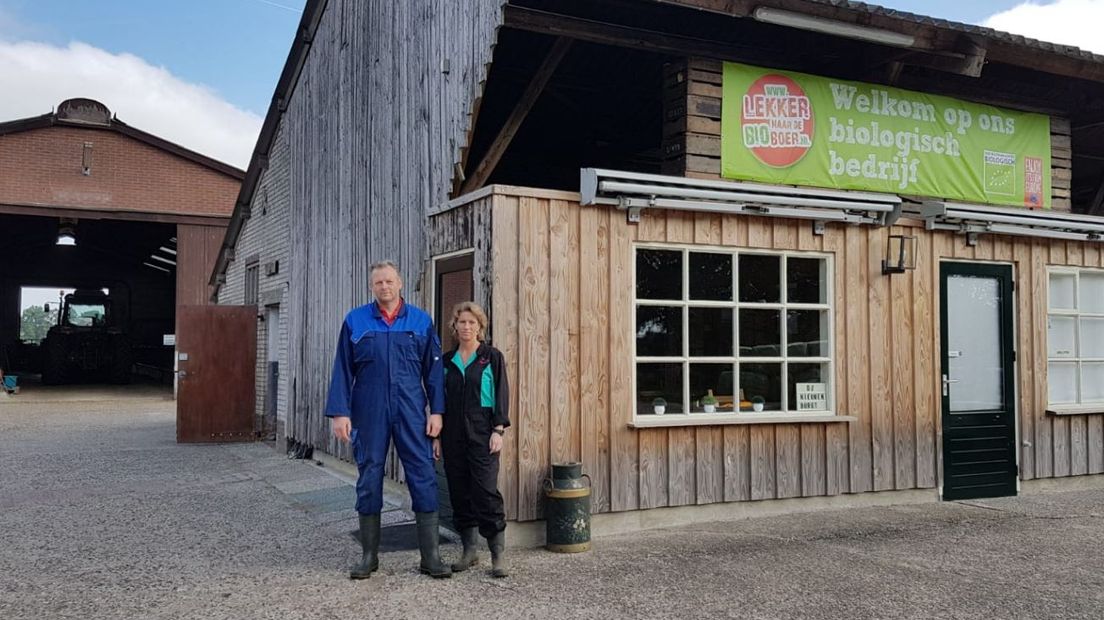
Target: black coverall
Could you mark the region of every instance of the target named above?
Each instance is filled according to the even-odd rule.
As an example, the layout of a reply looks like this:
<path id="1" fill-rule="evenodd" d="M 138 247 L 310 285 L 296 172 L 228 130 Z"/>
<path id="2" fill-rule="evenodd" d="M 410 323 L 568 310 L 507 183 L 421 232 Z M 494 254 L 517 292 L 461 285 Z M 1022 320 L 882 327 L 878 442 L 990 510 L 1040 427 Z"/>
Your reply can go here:
<path id="1" fill-rule="evenodd" d="M 483 537 L 488 538 L 505 529 L 505 516 L 502 496 L 497 487 L 500 454 L 489 454 L 491 430 L 497 426 L 509 427 L 509 392 L 504 358 L 501 352 L 482 342 L 463 371 L 456 360 L 457 349 L 444 354 L 446 404 L 442 432 L 442 449 L 455 527 L 459 530 L 477 527 Z"/>

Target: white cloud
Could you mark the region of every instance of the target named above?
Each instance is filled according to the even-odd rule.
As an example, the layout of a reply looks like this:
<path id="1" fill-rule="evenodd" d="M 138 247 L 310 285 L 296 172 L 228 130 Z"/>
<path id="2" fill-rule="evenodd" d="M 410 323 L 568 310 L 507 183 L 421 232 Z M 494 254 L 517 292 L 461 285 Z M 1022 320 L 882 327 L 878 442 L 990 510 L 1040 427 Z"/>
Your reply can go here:
<path id="1" fill-rule="evenodd" d="M 53 110 L 62 100 L 80 97 L 94 99 L 104 104 L 122 121 L 134 127 L 240 168 L 247 166 L 263 120 L 258 115 L 233 106 L 207 87 L 187 82 L 173 75 L 163 67 L 156 67 L 131 54 L 116 54 L 79 42 L 70 43 L 67 47 L 31 42 L 0 42 L 0 121 L 36 116 Z"/>
<path id="2" fill-rule="evenodd" d="M 1104 0 L 1060 0 L 1047 4 L 1027 2 L 987 18 L 981 25 L 1048 42 L 1074 46 L 1099 54 L 1104 54 L 1104 39 L 1100 35 L 1100 27 L 1104 22 Z"/>

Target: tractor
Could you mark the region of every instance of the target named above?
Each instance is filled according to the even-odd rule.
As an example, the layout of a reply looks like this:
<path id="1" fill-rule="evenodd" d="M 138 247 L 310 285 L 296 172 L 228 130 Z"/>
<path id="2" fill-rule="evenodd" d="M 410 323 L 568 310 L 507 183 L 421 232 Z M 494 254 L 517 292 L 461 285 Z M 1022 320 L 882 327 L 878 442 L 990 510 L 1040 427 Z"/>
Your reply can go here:
<path id="1" fill-rule="evenodd" d="M 58 314 L 57 323 L 51 327 L 43 343 L 43 383 L 52 385 L 93 381 L 120 383 L 130 383 L 133 354 L 131 343 L 114 310 L 112 298 L 102 290 L 79 289 L 63 298 Z M 49 313 L 48 303 L 45 310 Z"/>

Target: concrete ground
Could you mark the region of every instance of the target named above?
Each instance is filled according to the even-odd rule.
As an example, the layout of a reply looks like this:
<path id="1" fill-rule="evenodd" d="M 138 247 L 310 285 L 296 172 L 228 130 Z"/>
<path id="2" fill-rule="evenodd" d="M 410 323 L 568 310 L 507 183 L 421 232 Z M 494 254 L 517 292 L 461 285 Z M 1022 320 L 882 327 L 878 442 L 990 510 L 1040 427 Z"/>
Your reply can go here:
<path id="1" fill-rule="evenodd" d="M 817 512 L 601 538 L 590 553 L 564 556 L 535 549 L 512 552 L 512 576 L 504 581 L 488 578 L 482 567 L 440 582 L 417 574 L 414 550 L 384 552 L 380 572 L 368 581 L 351 582 L 345 574 L 358 549 L 348 534 L 355 526 L 347 478 L 310 462 L 289 460 L 266 445 L 176 445 L 172 404 L 150 400 L 16 404 L 0 401 L 0 618 L 648 618 L 1104 618 L 1104 490 L 1037 494 L 1008 499 Z M 392 501 L 390 521 L 401 521 L 409 514 Z M 444 553 L 455 558 L 459 548 L 448 543 Z"/>

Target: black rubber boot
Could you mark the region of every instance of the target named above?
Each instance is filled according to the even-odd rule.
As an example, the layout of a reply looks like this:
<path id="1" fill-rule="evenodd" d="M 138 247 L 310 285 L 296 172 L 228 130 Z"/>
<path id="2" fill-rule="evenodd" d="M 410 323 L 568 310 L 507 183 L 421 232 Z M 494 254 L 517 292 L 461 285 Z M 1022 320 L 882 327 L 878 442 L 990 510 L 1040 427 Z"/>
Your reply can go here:
<path id="1" fill-rule="evenodd" d="M 451 568 L 441 560 L 439 552 L 438 512 L 426 512 L 424 513 L 415 513 L 418 543 L 421 556 L 419 571 L 435 578 L 447 578 L 452 576 Z"/>
<path id="2" fill-rule="evenodd" d="M 379 563 L 378 558 L 378 551 L 380 536 L 380 514 L 365 515 L 361 514 L 359 518 L 360 529 L 359 534 L 362 547 L 362 557 L 361 562 L 353 567 L 350 572 L 350 579 L 369 579 L 372 572 L 378 570 Z"/>
<path id="3" fill-rule="evenodd" d="M 497 578 L 503 578 L 508 576 L 508 572 L 506 568 L 504 555 L 505 547 L 505 538 L 504 531 L 499 531 L 492 537 L 487 539 L 492 558 L 492 565 L 491 576 Z"/>
<path id="4" fill-rule="evenodd" d="M 478 564 L 477 546 L 479 537 L 477 527 L 472 527 L 461 530 L 461 536 L 463 549 L 461 558 L 450 566 L 454 572 L 461 572 L 466 570 L 472 566 Z"/>

